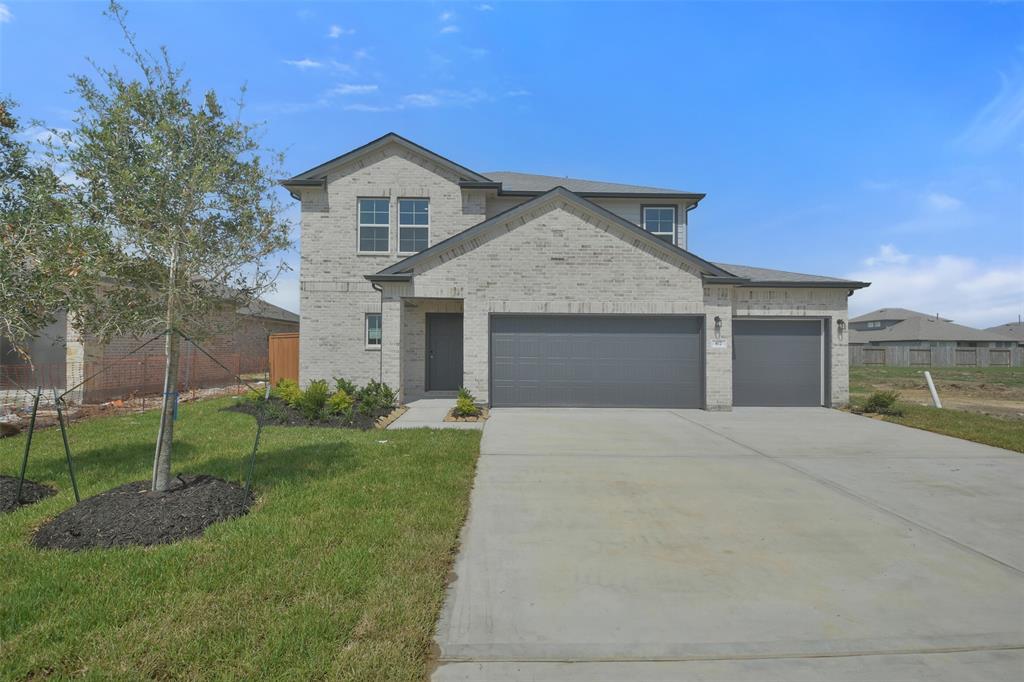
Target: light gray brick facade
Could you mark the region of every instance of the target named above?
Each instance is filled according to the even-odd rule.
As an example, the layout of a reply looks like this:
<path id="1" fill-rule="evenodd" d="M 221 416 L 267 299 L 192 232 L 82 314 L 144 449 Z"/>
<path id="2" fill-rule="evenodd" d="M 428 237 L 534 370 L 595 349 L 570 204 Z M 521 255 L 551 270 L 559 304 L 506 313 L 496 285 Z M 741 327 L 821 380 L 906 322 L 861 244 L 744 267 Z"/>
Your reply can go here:
<path id="1" fill-rule="evenodd" d="M 762 288 L 725 284 L 705 284 L 694 261 L 685 254 L 672 255 L 598 210 L 556 196 L 525 211 L 513 211 L 508 220 L 467 240 L 457 240 L 415 264 L 411 281 L 380 282 L 378 292 L 364 278 L 404 258 L 397 251 L 398 198 L 429 198 L 431 247 L 521 202 L 481 189 L 462 188 L 455 170 L 397 144 L 388 145 L 328 171 L 325 188 L 302 189 L 300 381 L 343 376 L 359 383 L 378 378 L 399 389 L 404 401 L 424 395 L 426 366 L 426 315 L 432 312 L 463 312 L 463 384 L 484 401 L 489 397 L 489 325 L 492 314 L 517 313 L 692 315 L 703 317 L 706 354 L 704 360 L 705 401 L 707 409 L 732 409 L 732 321 L 734 317 L 811 317 L 825 319 L 829 329 L 830 393 L 832 404 L 844 404 L 848 400 L 847 339 L 837 333 L 835 321 L 846 317 L 847 289 L 790 286 Z M 380 255 L 358 254 L 358 202 L 358 198 L 389 198 L 391 211 L 390 252 Z M 604 208 L 633 222 L 639 221 L 640 206 L 661 201 L 608 199 Z M 382 312 L 383 345 L 378 349 L 367 349 L 364 334 L 365 314 Z M 677 234 L 685 241 L 685 204 L 679 203 Z"/>

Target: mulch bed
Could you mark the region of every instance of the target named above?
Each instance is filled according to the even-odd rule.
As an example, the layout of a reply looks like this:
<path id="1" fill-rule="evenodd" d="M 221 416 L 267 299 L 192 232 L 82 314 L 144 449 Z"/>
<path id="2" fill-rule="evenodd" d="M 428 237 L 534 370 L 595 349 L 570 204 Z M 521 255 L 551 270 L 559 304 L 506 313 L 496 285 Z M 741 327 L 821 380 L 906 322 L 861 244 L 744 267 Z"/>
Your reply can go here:
<path id="1" fill-rule="evenodd" d="M 28 505 L 53 495 L 57 492 L 54 488 L 25 479 L 23 486 L 20 505 L 16 500 L 18 478 L 0 475 L 0 513 L 12 511 L 19 507 Z"/>
<path id="2" fill-rule="evenodd" d="M 149 481 L 139 481 L 126 484 L 82 501 L 39 528 L 32 541 L 37 548 L 75 550 L 135 545 L 148 546 L 164 544 L 199 536 L 211 524 L 245 514 L 254 501 L 252 493 L 245 499 L 243 486 L 206 475 L 179 475 L 167 492 L 151 492 Z"/>
<path id="3" fill-rule="evenodd" d="M 358 411 L 349 418 L 338 416 L 328 416 L 322 419 L 312 420 L 308 419 L 298 410 L 283 402 L 272 398 L 268 404 L 264 424 L 278 426 L 313 426 L 367 430 L 380 427 L 381 423 L 393 421 L 390 417 L 398 418 L 392 413 L 400 409 L 364 414 Z M 239 412 L 258 417 L 260 405 L 256 403 L 240 399 L 236 404 L 224 409 Z"/>

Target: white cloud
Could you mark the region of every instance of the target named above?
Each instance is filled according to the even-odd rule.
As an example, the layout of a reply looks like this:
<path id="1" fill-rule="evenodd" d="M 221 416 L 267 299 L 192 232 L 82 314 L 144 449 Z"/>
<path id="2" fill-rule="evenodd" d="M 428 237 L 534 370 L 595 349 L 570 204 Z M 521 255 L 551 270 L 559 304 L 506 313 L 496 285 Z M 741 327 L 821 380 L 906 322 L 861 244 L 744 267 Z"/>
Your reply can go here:
<path id="1" fill-rule="evenodd" d="M 0 2 L 0 23 L 8 23 L 12 21 L 14 17 L 12 13 L 6 4 Z"/>
<path id="2" fill-rule="evenodd" d="M 478 59 L 484 58 L 490 54 L 489 50 L 485 48 L 468 48 L 467 51 L 473 58 Z"/>
<path id="3" fill-rule="evenodd" d="M 517 89 L 504 92 L 504 97 L 520 97 L 529 96 L 532 94 L 530 91 L 523 89 Z"/>
<path id="4" fill-rule="evenodd" d="M 937 313 L 958 323 L 982 328 L 1011 321 L 1024 311 L 1024 260 L 1005 263 L 984 263 L 975 259 L 949 255 L 921 256 L 902 253 L 894 245 L 882 245 L 877 255 L 864 259 L 865 267 L 845 276 L 851 279 L 871 282 L 871 286 L 856 292 L 850 303 L 850 317 L 881 307 L 903 307 L 929 313 Z"/>
<path id="5" fill-rule="evenodd" d="M 441 13 L 439 17 L 439 21 L 443 23 L 447 23 L 455 18 L 455 13 L 449 10 Z"/>
<path id="6" fill-rule="evenodd" d="M 317 68 L 321 68 L 324 63 L 307 58 L 304 58 L 300 60 L 283 60 L 283 63 L 297 68 L 303 70 Z"/>
<path id="7" fill-rule="evenodd" d="M 334 39 L 339 38 L 344 35 L 351 35 L 355 33 L 355 29 L 347 29 L 335 24 L 329 27 L 327 37 Z"/>
<path id="8" fill-rule="evenodd" d="M 493 11 L 494 7 L 492 5 L 484 3 L 486 4 L 481 4 L 477 6 L 477 10 L 483 12 Z"/>
<path id="9" fill-rule="evenodd" d="M 942 212 L 954 211 L 963 207 L 963 202 L 957 198 L 941 192 L 930 192 L 924 198 L 925 205 L 930 209 L 935 211 Z"/>
<path id="10" fill-rule="evenodd" d="M 354 95 L 367 94 L 375 92 L 379 89 L 377 84 L 341 84 L 329 91 L 328 95 Z"/>
<path id="11" fill-rule="evenodd" d="M 359 103 L 345 105 L 343 109 L 347 111 L 361 112 L 374 113 L 394 111 L 398 109 L 399 107 L 384 105 L 371 105 Z"/>
<path id="12" fill-rule="evenodd" d="M 957 138 L 956 143 L 961 147 L 980 152 L 993 150 L 1020 138 L 1020 134 L 1024 129 L 1024 69 L 1017 66 L 1011 75 L 1000 73 L 1000 90 L 976 115 L 964 132 Z"/>
<path id="13" fill-rule="evenodd" d="M 864 260 L 864 264 L 869 267 L 873 267 L 877 265 L 894 264 L 903 264 L 909 261 L 910 256 L 901 252 L 893 244 L 883 244 L 876 255 L 869 257 Z"/>
<path id="14" fill-rule="evenodd" d="M 432 94 L 410 94 L 402 97 L 402 104 L 406 106 L 415 107 L 433 107 L 440 106 L 441 102 L 440 98 Z"/>
<path id="15" fill-rule="evenodd" d="M 457 25 L 447 25 L 442 27 L 440 31 L 441 34 L 448 34 L 457 33 L 461 30 Z"/>
<path id="16" fill-rule="evenodd" d="M 356 50 L 353 54 L 353 58 L 357 60 L 364 60 L 370 57 L 368 49 L 361 48 Z"/>

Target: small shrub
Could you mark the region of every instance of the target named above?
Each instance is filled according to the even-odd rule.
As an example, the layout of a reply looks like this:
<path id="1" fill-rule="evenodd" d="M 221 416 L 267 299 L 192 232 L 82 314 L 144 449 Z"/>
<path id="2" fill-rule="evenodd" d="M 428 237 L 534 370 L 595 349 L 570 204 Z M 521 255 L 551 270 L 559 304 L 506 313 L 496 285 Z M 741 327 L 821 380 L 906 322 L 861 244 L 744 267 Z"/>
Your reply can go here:
<path id="1" fill-rule="evenodd" d="M 309 385 L 300 395 L 293 406 L 300 411 L 305 418 L 311 420 L 318 420 L 323 417 L 324 409 L 330 394 L 328 384 L 324 379 L 312 381 Z"/>
<path id="2" fill-rule="evenodd" d="M 479 416 L 481 410 L 476 404 L 476 398 L 467 388 L 463 387 L 459 389 L 456 405 L 453 411 L 454 416 L 465 417 Z"/>
<path id="3" fill-rule="evenodd" d="M 272 390 L 272 396 L 291 406 L 295 406 L 303 392 L 295 381 L 288 379 L 280 379 L 277 384 Z"/>
<path id="4" fill-rule="evenodd" d="M 352 382 L 344 378 L 334 377 L 336 391 L 342 391 L 350 396 L 355 396 L 358 392 L 358 387 Z"/>
<path id="5" fill-rule="evenodd" d="M 326 411 L 328 414 L 345 416 L 350 414 L 354 403 L 353 397 L 343 389 L 339 388 L 336 392 L 329 397 L 326 404 Z"/>
<path id="6" fill-rule="evenodd" d="M 901 416 L 902 412 L 895 406 L 900 396 L 898 392 L 894 391 L 874 391 L 868 398 L 864 406 L 864 412 L 886 415 Z"/>
<path id="7" fill-rule="evenodd" d="M 395 408 L 396 396 L 393 390 L 386 384 L 371 380 L 366 386 L 359 390 L 355 397 L 359 411 L 366 415 L 379 415 L 390 411 Z"/>

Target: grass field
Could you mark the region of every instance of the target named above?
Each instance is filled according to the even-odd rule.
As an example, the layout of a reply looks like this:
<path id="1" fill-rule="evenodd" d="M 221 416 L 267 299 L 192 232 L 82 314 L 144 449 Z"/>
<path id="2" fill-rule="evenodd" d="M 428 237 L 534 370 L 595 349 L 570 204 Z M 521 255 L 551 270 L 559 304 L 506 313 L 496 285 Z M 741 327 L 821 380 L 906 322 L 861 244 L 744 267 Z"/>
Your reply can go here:
<path id="1" fill-rule="evenodd" d="M 34 527 L 74 504 L 57 430 L 37 432 L 28 477 L 60 487 L 58 495 L 0 518 L 0 679 L 281 679 L 416 680 L 424 678 L 433 629 L 460 528 L 466 514 L 479 443 L 479 431 L 356 431 L 283 427 L 266 429 L 256 468 L 257 507 L 247 516 L 210 527 L 202 538 L 162 547 L 75 552 L 39 552 L 27 544 Z M 83 498 L 149 475 L 157 413 L 76 422 L 70 431 Z M 239 481 L 256 426 L 251 416 L 223 410 L 230 398 L 183 405 L 176 430 L 175 472 L 206 473 Z M 0 440 L 0 472 L 15 476 L 25 436 Z"/>
<path id="2" fill-rule="evenodd" d="M 937 409 L 932 406 L 922 368 L 870 366 L 850 368 L 851 400 L 855 406 L 861 404 L 870 393 L 877 390 L 895 390 L 901 394 L 900 408 L 904 413 L 902 417 L 885 417 L 890 421 L 1024 453 L 1024 368 L 970 367 L 929 368 L 945 409 Z"/>

